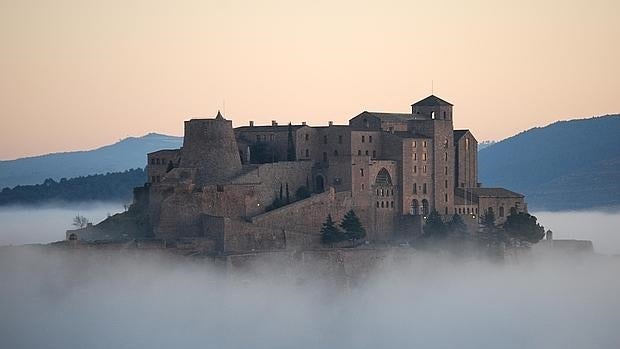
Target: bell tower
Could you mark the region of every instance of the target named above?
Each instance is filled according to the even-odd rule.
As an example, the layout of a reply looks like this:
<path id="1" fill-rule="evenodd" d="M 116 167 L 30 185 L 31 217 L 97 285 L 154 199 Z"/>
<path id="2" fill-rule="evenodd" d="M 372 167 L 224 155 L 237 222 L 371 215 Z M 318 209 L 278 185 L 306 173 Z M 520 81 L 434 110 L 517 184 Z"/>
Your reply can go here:
<path id="1" fill-rule="evenodd" d="M 413 104 L 412 105 L 412 112 L 414 119 L 422 119 L 447 120 L 452 121 L 452 115 L 453 105 L 450 103 L 434 95 L 431 95 Z"/>

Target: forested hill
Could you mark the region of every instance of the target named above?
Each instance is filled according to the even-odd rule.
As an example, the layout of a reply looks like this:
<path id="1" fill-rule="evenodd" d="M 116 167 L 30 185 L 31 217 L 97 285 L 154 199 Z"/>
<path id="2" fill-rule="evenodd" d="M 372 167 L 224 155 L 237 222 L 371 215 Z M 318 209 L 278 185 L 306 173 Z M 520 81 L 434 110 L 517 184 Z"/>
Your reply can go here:
<path id="1" fill-rule="evenodd" d="M 41 184 L 17 186 L 12 189 L 6 188 L 0 192 L 0 205 L 28 205 L 33 204 L 94 201 L 101 201 L 132 202 L 133 188 L 144 185 L 146 178 L 144 169 L 132 169 L 123 172 L 100 174 L 67 179 L 63 178 L 59 181 L 48 179 Z"/>
<path id="2" fill-rule="evenodd" d="M 486 186 L 503 186 L 525 194 L 531 209 L 540 210 L 545 209 L 554 210 L 594 208 L 620 205 L 620 114 L 592 118 L 557 122 L 542 128 L 534 128 L 484 148 L 479 153 L 479 170 L 481 182 Z"/>
<path id="3" fill-rule="evenodd" d="M 151 133 L 141 137 L 130 137 L 113 144 L 89 151 L 80 151 L 51 154 L 5 161 L 0 161 L 0 188 L 11 187 L 18 185 L 35 184 L 40 183 L 49 178 L 59 181 L 62 177 L 67 178 L 122 171 L 134 168 L 143 168 L 146 164 L 146 154 L 161 149 L 176 149 L 181 147 L 183 138 Z"/>

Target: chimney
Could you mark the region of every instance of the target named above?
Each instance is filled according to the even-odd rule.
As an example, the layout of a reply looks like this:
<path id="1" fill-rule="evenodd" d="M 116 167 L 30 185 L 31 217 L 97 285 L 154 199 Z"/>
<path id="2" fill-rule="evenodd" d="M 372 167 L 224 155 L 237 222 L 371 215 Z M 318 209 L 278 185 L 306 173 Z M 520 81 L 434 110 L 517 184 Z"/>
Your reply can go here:
<path id="1" fill-rule="evenodd" d="M 333 126 L 333 121 L 329 121 L 328 124 L 330 127 Z"/>
<path id="2" fill-rule="evenodd" d="M 250 127 L 254 127 L 254 121 L 249 121 L 249 125 Z"/>
<path id="3" fill-rule="evenodd" d="M 278 124 L 276 120 L 272 120 L 272 126 L 277 126 Z"/>
<path id="4" fill-rule="evenodd" d="M 302 124 L 304 126 L 308 125 L 307 124 L 306 121 L 303 121 Z"/>

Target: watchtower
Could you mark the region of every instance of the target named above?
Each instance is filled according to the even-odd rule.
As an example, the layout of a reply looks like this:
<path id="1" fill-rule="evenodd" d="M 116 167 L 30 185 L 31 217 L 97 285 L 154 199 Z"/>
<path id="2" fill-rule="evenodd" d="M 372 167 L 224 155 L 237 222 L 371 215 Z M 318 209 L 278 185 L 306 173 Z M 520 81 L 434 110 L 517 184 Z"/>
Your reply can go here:
<path id="1" fill-rule="evenodd" d="M 229 179 L 240 172 L 242 165 L 232 125 L 232 121 L 224 119 L 219 110 L 217 116 L 212 119 L 192 119 L 184 123 L 184 137 L 180 167 L 186 167 L 197 168 L 200 181 L 204 184 L 209 184 L 218 183 Z"/>

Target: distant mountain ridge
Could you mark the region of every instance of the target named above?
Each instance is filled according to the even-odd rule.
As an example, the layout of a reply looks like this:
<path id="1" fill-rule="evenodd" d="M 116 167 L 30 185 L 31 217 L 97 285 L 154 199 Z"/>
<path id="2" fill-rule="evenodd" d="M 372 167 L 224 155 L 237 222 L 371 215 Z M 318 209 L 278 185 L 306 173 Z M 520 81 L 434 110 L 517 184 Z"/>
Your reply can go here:
<path id="1" fill-rule="evenodd" d="M 593 208 L 620 205 L 620 115 L 609 115 L 597 117 L 557 122 L 544 127 L 536 127 L 479 150 L 479 170 L 481 182 L 486 186 L 504 186 L 525 194 L 531 208 L 538 210 L 560 210 Z"/>
<path id="2" fill-rule="evenodd" d="M 113 144 L 101 147 L 93 150 L 56 153 L 13 160 L 0 161 L 0 188 L 42 183 L 46 179 L 51 178 L 58 182 L 61 178 L 68 178 L 113 172 L 120 172 L 135 168 L 144 168 L 146 164 L 146 154 L 161 149 L 173 149 L 181 147 L 183 138 L 154 133 L 150 133 L 141 137 L 129 137 Z"/>

